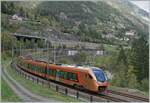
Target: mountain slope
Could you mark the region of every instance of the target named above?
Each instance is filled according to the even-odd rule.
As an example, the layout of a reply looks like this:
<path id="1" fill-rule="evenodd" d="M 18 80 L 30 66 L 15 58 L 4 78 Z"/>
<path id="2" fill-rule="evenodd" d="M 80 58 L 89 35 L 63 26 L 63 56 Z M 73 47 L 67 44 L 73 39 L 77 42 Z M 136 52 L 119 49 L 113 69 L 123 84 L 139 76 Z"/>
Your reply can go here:
<path id="1" fill-rule="evenodd" d="M 145 24 L 142 19 L 137 17 L 136 15 L 132 15 L 132 13 L 136 14 L 134 10 L 130 4 L 130 2 L 125 2 L 124 0 L 120 1 L 113 0 L 112 2 L 108 1 L 100 0 L 102 1 L 94 1 L 96 2 L 88 1 L 57 1 L 25 2 L 15 2 L 15 8 L 18 6 L 21 10 L 19 11 L 16 9 L 15 13 L 20 13 L 22 17 L 23 16 L 29 19 L 32 19 L 32 21 L 40 21 L 40 24 L 35 25 L 34 23 L 30 23 L 26 22 L 21 24 L 21 27 L 16 30 L 15 32 L 22 31 L 20 28 L 30 29 L 28 31 L 32 32 L 36 32 L 36 34 L 44 36 L 50 36 L 54 35 L 58 36 L 59 33 L 59 37 L 68 34 L 76 36 L 78 40 L 92 42 L 109 43 L 113 44 L 124 43 L 122 44 L 129 42 L 124 40 L 126 32 L 135 31 L 135 34 L 140 34 L 148 36 L 148 25 Z M 52 34 L 46 30 L 51 29 L 56 33 Z M 123 8 L 122 5 L 127 5 Z M 133 12 L 126 12 L 129 10 Z M 2 6 L 3 8 L 3 4 L 2 2 Z M 128 10 L 125 9 L 126 8 L 128 8 Z M 7 13 L 5 12 L 1 11 L 4 13 Z M 44 23 L 44 25 L 41 24 Z"/>

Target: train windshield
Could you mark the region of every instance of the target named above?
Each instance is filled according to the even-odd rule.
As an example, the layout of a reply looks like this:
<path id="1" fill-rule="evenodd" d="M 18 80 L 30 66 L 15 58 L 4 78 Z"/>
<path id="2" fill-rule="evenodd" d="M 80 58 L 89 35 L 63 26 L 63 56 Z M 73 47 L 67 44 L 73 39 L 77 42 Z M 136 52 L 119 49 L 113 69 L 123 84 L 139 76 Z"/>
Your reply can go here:
<path id="1" fill-rule="evenodd" d="M 102 82 L 106 81 L 107 80 L 105 75 L 102 70 L 98 69 L 93 69 L 93 73 L 95 74 L 97 81 Z"/>

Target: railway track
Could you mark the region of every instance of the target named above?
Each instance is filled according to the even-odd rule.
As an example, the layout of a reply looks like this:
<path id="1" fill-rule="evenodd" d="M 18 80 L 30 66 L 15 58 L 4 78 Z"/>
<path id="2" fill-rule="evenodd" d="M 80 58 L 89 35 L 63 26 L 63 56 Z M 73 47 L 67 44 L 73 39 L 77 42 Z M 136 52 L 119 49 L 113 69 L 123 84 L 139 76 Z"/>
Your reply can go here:
<path id="1" fill-rule="evenodd" d="M 2 77 L 5 81 L 11 88 L 18 96 L 22 101 L 27 102 L 40 102 L 38 101 L 42 102 L 51 101 L 49 99 L 41 97 L 41 96 L 36 95 L 32 93 L 22 86 L 15 80 L 9 75 L 6 69 L 2 68 L 1 70 L 2 74 Z"/>
<path id="2" fill-rule="evenodd" d="M 138 96 L 125 93 L 111 90 L 108 90 L 109 93 L 115 94 L 127 97 L 132 98 L 146 102 L 149 102 L 149 99 L 147 98 Z"/>
<path id="3" fill-rule="evenodd" d="M 102 98 L 109 102 L 131 102 L 125 98 L 124 99 L 116 97 L 109 95 L 101 95 L 86 91 L 78 90 L 77 91 L 83 92 L 81 93 L 85 93 L 91 95 L 95 98 Z M 122 94 L 121 93 L 119 94 L 118 92 L 114 92 L 109 90 L 109 92 L 113 93 L 114 94 L 120 95 L 125 97 L 129 97 L 130 96 L 125 96 L 128 94 L 124 95 Z M 18 68 L 15 66 L 17 66 L 13 61 L 12 65 L 13 64 L 12 66 L 15 68 Z M 97 99 L 93 100 L 92 98 L 92 101 L 100 102 L 101 99 L 100 99 L 95 100 Z M 76 90 L 76 89 L 72 87 L 68 86 L 67 88 Z M 140 100 L 145 102 L 146 101 L 147 103 L 148 99 L 146 100 L 147 99 L 142 99 Z M 136 99 L 140 99 L 139 98 L 135 98 L 135 96 L 133 97 L 132 95 L 130 98 L 134 97 L 132 98 Z M 60 83 L 55 83 L 58 85 L 60 85 Z M 18 70 L 23 71 L 22 69 L 18 69 Z M 40 78 L 41 79 L 45 80 L 46 79 Z M 66 89 L 66 84 L 65 87 Z M 34 76 L 33 74 L 32 76 Z"/>

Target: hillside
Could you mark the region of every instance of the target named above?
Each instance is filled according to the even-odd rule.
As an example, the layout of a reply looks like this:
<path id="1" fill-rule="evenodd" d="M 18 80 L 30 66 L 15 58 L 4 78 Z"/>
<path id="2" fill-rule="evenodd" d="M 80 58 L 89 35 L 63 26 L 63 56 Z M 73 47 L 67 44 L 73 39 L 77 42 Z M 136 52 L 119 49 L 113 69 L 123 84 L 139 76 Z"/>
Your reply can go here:
<path id="1" fill-rule="evenodd" d="M 108 1 L 104 1 L 107 3 L 111 6 L 115 8 L 119 11 L 124 13 L 126 16 L 128 14 L 129 15 L 139 19 L 140 21 L 144 23 L 148 23 L 149 19 L 149 13 L 140 8 L 133 4 L 132 3 L 131 1 L 127 0 L 110 0 L 112 1 L 106 0 Z"/>
<path id="2" fill-rule="evenodd" d="M 102 0 L 102 1 L 95 2 L 89 1 L 76 1 L 78 2 L 72 1 L 49 1 L 39 2 L 35 1 L 31 2 L 2 2 L 2 20 L 6 16 L 8 17 L 10 26 L 11 24 L 15 25 L 15 27 L 11 29 L 9 28 L 5 28 L 3 24 L 5 24 L 5 21 L 2 21 L 2 31 L 5 29 L 11 32 L 22 34 L 32 35 L 36 35 L 48 37 L 55 40 L 68 40 L 72 38 L 74 38 L 71 40 L 79 41 L 83 41 L 101 43 L 112 44 L 116 44 L 120 43 L 126 45 L 132 41 L 132 38 L 135 38 L 140 34 L 145 35 L 147 38 L 148 34 L 148 25 L 144 23 L 144 20 L 138 16 L 135 12 L 135 6 L 134 8 L 132 7 L 130 2 L 126 2 L 123 0 L 122 2 L 118 2 L 114 0 L 111 3 L 107 1 L 107 2 Z M 21 22 L 17 22 L 10 20 L 12 15 L 15 15 L 13 14 L 17 14 L 23 18 L 25 18 L 26 19 Z M 131 33 L 134 35 L 130 38 L 127 34 L 127 33 Z M 124 4 L 128 4 L 124 7 L 120 6 Z M 9 11 L 9 5 L 12 9 L 12 11 Z M 123 8 L 129 8 L 126 12 L 125 10 L 127 10 Z M 131 12 L 132 13 L 127 12 L 129 10 L 134 12 Z M 144 16 L 147 16 L 146 12 Z M 133 14 L 134 13 L 134 15 L 130 15 Z"/>

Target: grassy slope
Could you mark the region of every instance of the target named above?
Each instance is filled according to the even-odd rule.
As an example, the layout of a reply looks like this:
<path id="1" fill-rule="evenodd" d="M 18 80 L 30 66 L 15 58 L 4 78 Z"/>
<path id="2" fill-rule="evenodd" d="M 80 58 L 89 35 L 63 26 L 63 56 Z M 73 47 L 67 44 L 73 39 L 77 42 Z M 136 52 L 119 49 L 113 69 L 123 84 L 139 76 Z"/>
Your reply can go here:
<path id="1" fill-rule="evenodd" d="M 19 97 L 15 96 L 17 95 L 15 94 L 14 93 L 10 87 L 8 85 L 2 78 L 1 81 L 1 101 L 6 102 L 16 102 L 21 101 Z"/>
<path id="2" fill-rule="evenodd" d="M 9 74 L 21 84 L 26 88 L 32 92 L 42 96 L 47 97 L 53 100 L 67 102 L 80 102 L 80 101 L 74 98 L 70 97 L 67 96 L 60 93 L 55 92 L 55 90 L 47 88 L 48 87 L 43 87 L 40 85 L 38 85 L 31 82 L 33 81 L 26 80 L 26 79 L 22 77 L 17 75 L 15 71 L 10 68 L 10 66 L 6 69 L 8 69 Z M 6 63 L 8 63 L 7 61 Z"/>
<path id="3" fill-rule="evenodd" d="M 17 96 L 13 91 L 3 79 L 1 79 L 1 101 L 6 102 L 13 102 L 11 101 L 16 102 L 20 101 L 22 100 L 18 97 Z M 7 66 L 3 64 L 7 64 L 9 61 L 10 60 L 3 61 L 2 59 L 2 65 L 5 69 L 6 67 Z"/>

